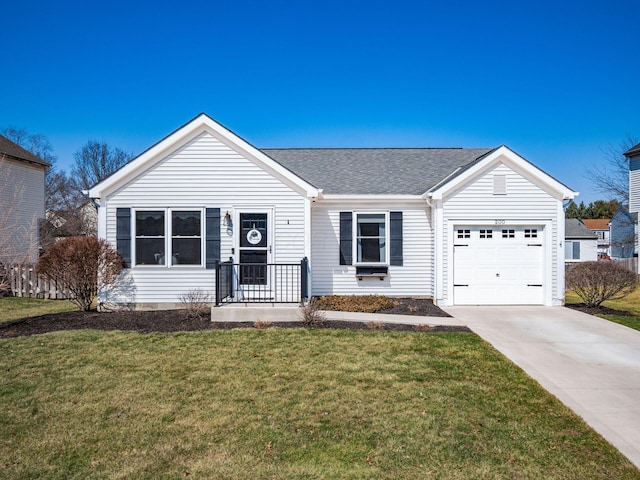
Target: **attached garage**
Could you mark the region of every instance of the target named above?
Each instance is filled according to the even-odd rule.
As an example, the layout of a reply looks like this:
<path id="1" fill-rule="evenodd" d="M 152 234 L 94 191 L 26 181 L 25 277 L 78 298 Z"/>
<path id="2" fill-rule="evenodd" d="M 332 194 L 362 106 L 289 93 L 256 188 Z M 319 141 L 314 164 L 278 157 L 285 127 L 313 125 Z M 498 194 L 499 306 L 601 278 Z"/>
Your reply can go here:
<path id="1" fill-rule="evenodd" d="M 484 225 L 472 226 L 454 226 L 453 253 L 453 300 L 456 305 L 497 305 L 501 304 L 528 305 L 544 303 L 544 263 L 544 225 L 506 226 Z"/>

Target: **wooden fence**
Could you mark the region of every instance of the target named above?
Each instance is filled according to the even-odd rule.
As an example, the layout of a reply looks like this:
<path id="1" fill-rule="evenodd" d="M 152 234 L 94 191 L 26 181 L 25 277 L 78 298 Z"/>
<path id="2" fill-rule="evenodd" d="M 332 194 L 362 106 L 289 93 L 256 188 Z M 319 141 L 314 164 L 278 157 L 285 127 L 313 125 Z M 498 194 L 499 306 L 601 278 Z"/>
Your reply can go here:
<path id="1" fill-rule="evenodd" d="M 632 258 L 623 258 L 613 259 L 615 262 L 634 272 L 639 273 L 638 270 L 638 260 L 637 256 Z"/>
<path id="2" fill-rule="evenodd" d="M 63 285 L 45 275 L 37 275 L 34 264 L 5 265 L 0 264 L 0 280 L 4 278 L 8 284 L 12 295 L 18 297 L 25 297 L 47 299 L 68 299 L 71 295 L 70 291 Z"/>

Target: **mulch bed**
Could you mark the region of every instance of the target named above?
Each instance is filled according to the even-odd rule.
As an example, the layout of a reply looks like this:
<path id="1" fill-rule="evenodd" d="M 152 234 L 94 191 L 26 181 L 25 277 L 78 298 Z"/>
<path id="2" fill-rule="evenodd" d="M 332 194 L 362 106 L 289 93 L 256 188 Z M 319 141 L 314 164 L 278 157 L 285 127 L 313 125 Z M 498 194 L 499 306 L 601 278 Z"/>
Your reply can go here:
<path id="1" fill-rule="evenodd" d="M 587 307 L 583 302 L 578 304 L 567 304 L 564 306 L 592 315 L 617 315 L 634 317 L 636 316 L 634 313 L 623 311 L 613 309 L 602 306 L 596 307 Z"/>
<path id="2" fill-rule="evenodd" d="M 209 313 L 200 318 L 190 318 L 184 310 L 161 310 L 157 311 L 73 312 L 46 315 L 7 322 L 0 325 L 0 338 L 26 336 L 57 331 L 86 329 L 134 331 L 142 333 L 163 332 L 179 332 L 244 328 L 256 328 L 253 322 L 211 322 Z M 449 316 L 427 299 L 401 299 L 402 301 L 392 309 L 377 313 L 392 313 L 414 315 Z M 416 325 L 394 324 L 369 324 L 358 322 L 336 321 L 326 321 L 321 325 L 312 328 L 325 328 L 359 330 L 371 329 L 383 329 L 389 331 L 417 331 Z M 471 332 L 467 327 L 449 326 L 435 326 L 428 328 L 420 328 L 419 331 L 440 332 Z M 305 327 L 302 322 L 271 322 L 268 327 L 295 328 Z"/>
<path id="3" fill-rule="evenodd" d="M 433 301 L 429 299 L 409 298 L 394 298 L 394 307 L 378 311 L 375 313 L 410 315 L 440 317 L 452 317 L 437 306 L 433 304 Z"/>

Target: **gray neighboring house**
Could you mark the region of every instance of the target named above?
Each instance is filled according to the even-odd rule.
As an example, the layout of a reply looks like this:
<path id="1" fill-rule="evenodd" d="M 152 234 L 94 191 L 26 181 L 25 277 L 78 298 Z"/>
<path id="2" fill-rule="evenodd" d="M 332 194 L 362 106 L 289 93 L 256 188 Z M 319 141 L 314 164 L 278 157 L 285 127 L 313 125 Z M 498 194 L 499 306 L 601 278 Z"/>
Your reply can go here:
<path id="1" fill-rule="evenodd" d="M 0 134 L 0 262 L 9 263 L 19 262 L 30 263 L 37 262 L 39 253 L 38 226 L 40 221 L 45 215 L 45 171 L 51 165 Z"/>
<path id="2" fill-rule="evenodd" d="M 592 261 L 597 261 L 598 257 L 598 246 L 597 244 L 598 238 L 596 234 L 585 226 L 583 222 L 577 219 L 571 218 L 565 220 L 565 264 Z"/>
<path id="3" fill-rule="evenodd" d="M 638 212 L 640 212 L 640 144 L 639 143 L 623 154 L 629 159 L 629 205 L 628 212 L 633 216 L 635 221 L 634 242 L 634 254 L 630 256 L 637 256 L 638 248 Z"/>
<path id="4" fill-rule="evenodd" d="M 620 206 L 612 218 L 610 224 L 610 233 L 611 255 L 612 260 L 618 259 L 633 258 L 637 253 L 637 236 L 638 212 L 631 213 L 626 206 Z"/>

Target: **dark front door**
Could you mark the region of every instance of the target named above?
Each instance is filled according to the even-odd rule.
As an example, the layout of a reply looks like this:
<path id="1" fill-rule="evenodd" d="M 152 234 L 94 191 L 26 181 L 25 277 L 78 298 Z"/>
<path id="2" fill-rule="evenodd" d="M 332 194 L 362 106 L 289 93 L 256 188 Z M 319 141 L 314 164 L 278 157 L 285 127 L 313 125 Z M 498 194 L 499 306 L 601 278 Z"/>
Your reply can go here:
<path id="1" fill-rule="evenodd" d="M 267 213 L 257 212 L 242 212 L 240 215 L 239 244 L 240 284 L 247 285 L 268 285 L 267 266 L 270 247 L 270 243 L 268 223 L 269 218 Z"/>

